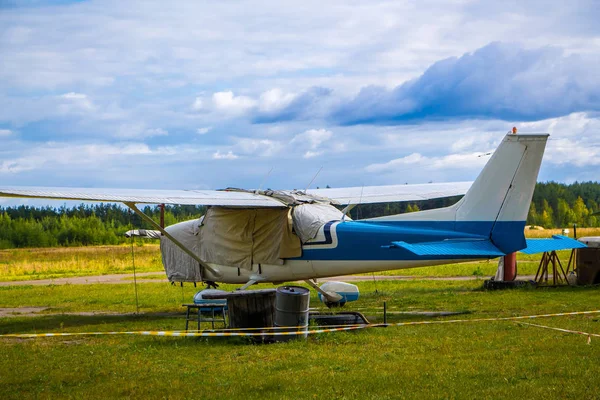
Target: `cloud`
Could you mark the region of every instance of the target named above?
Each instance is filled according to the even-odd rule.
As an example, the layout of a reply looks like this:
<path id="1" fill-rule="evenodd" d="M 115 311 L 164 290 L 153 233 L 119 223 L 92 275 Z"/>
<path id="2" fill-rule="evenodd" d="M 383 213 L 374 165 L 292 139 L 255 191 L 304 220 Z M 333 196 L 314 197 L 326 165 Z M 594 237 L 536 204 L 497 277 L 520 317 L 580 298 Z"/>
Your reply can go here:
<path id="1" fill-rule="evenodd" d="M 294 157 L 312 158 L 324 154 L 326 150 L 330 150 L 325 145 L 333 135 L 331 131 L 324 129 L 309 129 L 290 138 L 273 139 L 261 138 L 233 138 L 235 143 L 233 147 L 235 152 L 250 156 L 261 157 L 273 157 L 282 156 L 288 159 Z"/>
<path id="2" fill-rule="evenodd" d="M 481 153 L 475 153 L 453 154 L 437 157 L 428 157 L 418 153 L 413 153 L 407 156 L 395 159 L 385 163 L 370 164 L 366 167 L 366 171 L 373 173 L 388 172 L 395 172 L 406 171 L 417 168 L 421 170 L 424 169 L 430 170 L 457 169 L 475 169 L 483 167 L 489 158 Z"/>
<path id="3" fill-rule="evenodd" d="M 204 135 L 208 133 L 208 132 L 213 128 L 209 126 L 209 127 L 198 128 L 196 131 L 197 134 L 200 135 Z"/>
<path id="4" fill-rule="evenodd" d="M 550 144 L 545 160 L 550 163 L 563 166 L 568 165 L 572 165 L 577 167 L 594 166 L 600 165 L 600 143 L 596 142 L 595 145 L 590 145 L 589 141 L 584 138 L 579 140 L 575 138 L 571 139 L 565 138 L 556 141 Z"/>
<path id="5" fill-rule="evenodd" d="M 269 157 L 277 154 L 284 148 L 284 144 L 281 141 L 269 139 L 253 138 L 236 138 L 235 148 L 239 150 L 243 154 L 260 156 L 263 157 Z"/>
<path id="6" fill-rule="evenodd" d="M 311 129 L 297 135 L 292 139 L 291 144 L 309 148 L 312 150 L 319 148 L 321 144 L 327 141 L 331 138 L 333 134 L 331 131 L 324 129 Z"/>
<path id="7" fill-rule="evenodd" d="M 0 137 L 12 135 L 13 132 L 11 130 L 7 129 L 0 129 Z"/>
<path id="8" fill-rule="evenodd" d="M 199 111 L 203 109 L 204 107 L 204 102 L 202 98 L 200 97 L 196 97 L 194 102 L 191 107 L 192 107 L 193 110 Z"/>
<path id="9" fill-rule="evenodd" d="M 217 159 L 232 160 L 239 158 L 239 156 L 234 154 L 232 151 L 228 151 L 227 153 L 222 153 L 219 151 L 218 151 L 213 154 L 213 159 Z"/>
<path id="10" fill-rule="evenodd" d="M 92 111 L 96 108 L 86 94 L 81 93 L 69 92 L 57 97 L 61 100 L 59 106 L 58 104 L 58 109 L 61 114 L 68 114 L 82 112 L 88 112 Z"/>
<path id="11" fill-rule="evenodd" d="M 259 109 L 252 118 L 253 123 L 267 123 L 282 122 L 301 119 L 317 119 L 321 117 L 328 106 L 324 102 L 332 93 L 331 89 L 320 87 L 313 87 L 297 95 L 288 94 L 284 94 L 279 91 L 275 94 L 271 91 L 261 94 L 261 100 L 264 96 L 272 99 L 268 103 L 270 107 L 259 107 Z"/>
<path id="12" fill-rule="evenodd" d="M 289 105 L 293 101 L 296 96 L 295 94 L 285 92 L 278 88 L 274 88 L 265 92 L 260 95 L 259 102 L 259 110 L 266 113 L 276 111 L 281 109 Z"/>
<path id="13" fill-rule="evenodd" d="M 51 142 L 30 149 L 24 152 L 22 156 L 15 158 L 4 160 L 0 163 L 0 173 L 10 173 L 14 174 L 26 171 L 39 170 L 51 165 L 65 165 L 71 168 L 84 165 L 97 165 L 121 158 L 127 158 L 134 156 L 163 155 L 167 153 L 166 149 L 152 149 L 147 145 L 143 143 L 139 143 L 125 142 L 111 145 L 107 144 L 81 144 L 55 143 Z"/>
<path id="14" fill-rule="evenodd" d="M 303 158 L 311 158 L 319 156 L 323 154 L 323 152 L 321 151 L 306 151 L 303 156 Z"/>
<path id="15" fill-rule="evenodd" d="M 224 92 L 217 92 L 212 95 L 212 101 L 215 108 L 219 111 L 223 111 L 237 114 L 242 113 L 256 106 L 256 101 L 250 97 L 246 96 L 235 96 L 232 91 L 226 91 Z"/>
<path id="16" fill-rule="evenodd" d="M 169 132 L 161 128 L 153 128 L 149 129 L 146 129 L 144 133 L 144 136 L 148 137 L 159 136 L 166 136 L 170 133 Z"/>
<path id="17" fill-rule="evenodd" d="M 597 54 L 593 55 L 568 54 L 560 49 L 549 47 L 525 49 L 513 44 L 493 43 L 457 58 L 450 58 L 434 63 L 419 77 L 390 90 L 382 87 L 371 86 L 362 89 L 356 97 L 339 105 L 330 116 L 334 122 L 345 125 L 362 124 L 376 124 L 391 125 L 443 119 L 497 119 L 509 121 L 531 121 L 566 115 L 580 111 L 600 111 L 600 76 L 593 72 L 600 59 Z"/>

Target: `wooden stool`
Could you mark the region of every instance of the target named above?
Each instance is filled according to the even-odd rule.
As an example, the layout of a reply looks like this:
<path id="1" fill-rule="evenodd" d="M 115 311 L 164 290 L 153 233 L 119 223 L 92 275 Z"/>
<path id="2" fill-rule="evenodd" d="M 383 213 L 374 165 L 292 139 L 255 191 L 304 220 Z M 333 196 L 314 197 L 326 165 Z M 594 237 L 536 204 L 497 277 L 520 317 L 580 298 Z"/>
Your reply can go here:
<path id="1" fill-rule="evenodd" d="M 202 304 L 183 304 L 184 307 L 187 307 L 186 316 L 186 331 L 188 330 L 189 322 L 194 320 L 197 321 L 197 330 L 200 330 L 200 326 L 201 322 L 210 322 L 213 330 L 215 327 L 215 322 L 222 322 L 225 329 L 227 327 L 226 314 L 226 309 L 227 305 L 222 303 L 204 303 Z M 190 317 L 190 311 L 194 309 L 197 310 L 196 316 Z M 202 315 L 203 310 L 206 312 L 210 312 L 210 317 Z"/>

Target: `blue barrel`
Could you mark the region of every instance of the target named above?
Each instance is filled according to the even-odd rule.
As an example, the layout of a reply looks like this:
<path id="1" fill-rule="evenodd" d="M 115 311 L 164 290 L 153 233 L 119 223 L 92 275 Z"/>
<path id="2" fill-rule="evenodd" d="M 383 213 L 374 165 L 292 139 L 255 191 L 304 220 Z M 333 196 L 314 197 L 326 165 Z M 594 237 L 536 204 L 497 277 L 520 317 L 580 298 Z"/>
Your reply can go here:
<path id="1" fill-rule="evenodd" d="M 276 292 L 275 313 L 275 327 L 292 327 L 289 329 L 276 329 L 276 332 L 283 332 L 300 331 L 307 332 L 308 328 L 309 314 L 310 291 L 304 287 L 294 286 L 285 286 L 277 288 Z M 288 341 L 295 338 L 306 338 L 308 333 L 293 335 L 276 335 L 276 341 Z"/>

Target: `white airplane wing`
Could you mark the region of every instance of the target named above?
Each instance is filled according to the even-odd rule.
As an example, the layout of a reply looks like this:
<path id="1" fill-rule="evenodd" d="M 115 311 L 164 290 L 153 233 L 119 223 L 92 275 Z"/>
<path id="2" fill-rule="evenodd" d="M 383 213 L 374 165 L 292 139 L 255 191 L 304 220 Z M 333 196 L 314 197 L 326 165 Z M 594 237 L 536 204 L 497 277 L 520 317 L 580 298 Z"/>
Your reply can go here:
<path id="1" fill-rule="evenodd" d="M 92 201 L 111 202 L 126 202 L 140 204 L 167 204 L 245 207 L 251 208 L 258 207 L 283 208 L 285 204 L 271 197 L 248 192 L 207 190 L 156 190 L 134 189 L 74 188 L 28 187 L 0 187 L 0 197 L 33 198 L 46 199 Z"/>
<path id="2" fill-rule="evenodd" d="M 421 184 L 353 187 L 345 188 L 311 189 L 306 192 L 312 195 L 329 198 L 342 205 L 353 204 L 382 203 L 389 202 L 416 201 L 464 195 L 470 187 L 473 182 L 454 182 L 450 183 L 435 183 Z"/>
<path id="3" fill-rule="evenodd" d="M 256 194 L 251 191 L 223 190 L 163 190 L 129 189 L 85 188 L 29 187 L 0 187 L 0 197 L 29 198 L 86 201 L 115 202 L 126 202 L 140 204 L 166 204 L 197 205 L 252 208 L 258 207 L 279 208 L 286 207 L 285 203 L 267 195 Z M 329 199 L 335 204 L 341 205 L 409 201 L 415 201 L 455 196 L 465 194 L 472 182 L 447 183 L 407 185 L 373 186 L 308 190 L 307 194 L 321 198 Z M 298 193 L 291 191 L 282 191 L 286 193 Z"/>

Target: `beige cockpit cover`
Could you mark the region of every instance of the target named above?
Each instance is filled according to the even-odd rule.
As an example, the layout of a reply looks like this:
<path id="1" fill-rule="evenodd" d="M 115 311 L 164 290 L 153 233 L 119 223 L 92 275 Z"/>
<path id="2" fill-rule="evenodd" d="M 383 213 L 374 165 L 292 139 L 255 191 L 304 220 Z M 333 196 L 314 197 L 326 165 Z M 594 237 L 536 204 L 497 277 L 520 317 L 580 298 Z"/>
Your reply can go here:
<path id="1" fill-rule="evenodd" d="M 236 209 L 217 207 L 211 207 L 206 214 L 199 235 L 199 242 L 200 258 L 209 263 L 251 269 L 253 264 L 283 264 L 282 258 L 301 257 L 301 244 L 299 238 L 292 233 L 292 223 L 289 209 Z"/>

